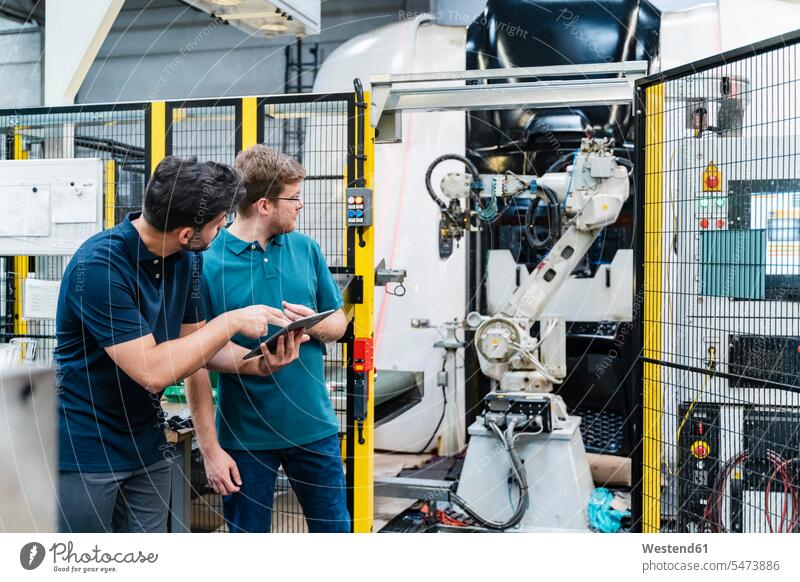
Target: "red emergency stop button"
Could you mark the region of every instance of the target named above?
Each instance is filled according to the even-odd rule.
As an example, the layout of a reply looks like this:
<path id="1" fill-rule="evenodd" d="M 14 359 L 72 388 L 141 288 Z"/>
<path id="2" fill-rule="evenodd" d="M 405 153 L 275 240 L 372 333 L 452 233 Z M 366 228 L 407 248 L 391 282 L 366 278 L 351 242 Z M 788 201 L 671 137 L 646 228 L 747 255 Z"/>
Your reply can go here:
<path id="1" fill-rule="evenodd" d="M 699 440 L 691 444 L 690 450 L 694 457 L 698 459 L 704 459 L 709 456 L 710 452 L 710 446 L 705 441 Z"/>
<path id="2" fill-rule="evenodd" d="M 705 229 L 707 229 L 709 225 L 709 222 L 707 218 L 702 218 L 699 222 L 699 224 L 700 228 Z"/>
<path id="3" fill-rule="evenodd" d="M 712 160 L 706 167 L 703 173 L 701 185 L 704 192 L 721 192 L 721 172 L 714 162 Z"/>

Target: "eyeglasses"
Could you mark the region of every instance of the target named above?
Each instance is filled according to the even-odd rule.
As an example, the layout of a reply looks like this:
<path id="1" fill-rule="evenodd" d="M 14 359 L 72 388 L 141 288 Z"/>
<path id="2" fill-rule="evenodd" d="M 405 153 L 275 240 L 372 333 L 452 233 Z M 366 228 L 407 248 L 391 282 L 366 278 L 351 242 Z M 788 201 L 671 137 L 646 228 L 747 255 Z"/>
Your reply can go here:
<path id="1" fill-rule="evenodd" d="M 269 198 L 267 199 L 276 200 L 282 200 L 291 201 L 295 203 L 295 206 L 299 206 L 302 202 L 302 197 L 298 196 L 299 197 L 275 197 Z"/>

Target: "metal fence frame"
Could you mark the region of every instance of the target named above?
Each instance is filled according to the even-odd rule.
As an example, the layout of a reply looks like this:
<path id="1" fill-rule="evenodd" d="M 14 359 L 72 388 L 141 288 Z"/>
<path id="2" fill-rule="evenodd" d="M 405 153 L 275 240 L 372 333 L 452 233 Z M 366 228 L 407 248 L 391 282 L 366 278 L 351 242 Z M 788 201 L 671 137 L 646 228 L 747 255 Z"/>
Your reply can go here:
<path id="1" fill-rule="evenodd" d="M 663 220 L 660 206 L 663 190 L 663 154 L 657 150 L 663 148 L 664 128 L 653 119 L 664 113 L 664 83 L 682 78 L 800 43 L 800 30 L 798 30 L 649 76 L 636 82 L 636 142 L 635 179 L 637 199 L 635 214 L 635 255 L 636 259 L 634 315 L 634 343 L 638 352 L 634 370 L 635 380 L 640 388 L 635 431 L 637 447 L 633 456 L 633 506 L 634 532 L 657 533 L 661 531 L 661 451 L 662 447 L 661 426 L 663 411 L 660 374 L 660 367 L 670 364 L 659 359 L 661 352 L 661 331 L 657 324 L 659 309 L 657 294 L 661 293 L 662 274 L 660 264 Z"/>
<path id="2" fill-rule="evenodd" d="M 180 109 L 234 107 L 234 154 L 242 149 L 264 141 L 264 109 L 271 104 L 310 104 L 337 101 L 345 104 L 347 113 L 346 150 L 346 167 L 334 177 L 341 178 L 342 192 L 348 187 L 361 186 L 372 188 L 374 134 L 369 124 L 369 98 L 355 93 L 256 96 L 229 98 L 120 103 L 11 109 L 0 110 L 0 118 L 36 115 L 51 116 L 126 110 L 144 110 L 144 171 L 147 178 L 160 160 L 175 149 L 175 112 Z M 345 216 L 343 210 L 340 217 L 344 235 L 343 248 L 344 264 L 330 268 L 335 275 L 345 276 L 349 283 L 345 292 L 345 310 L 352 320 L 341 343 L 342 366 L 346 369 L 346 412 L 339 422 L 344 437 L 343 446 L 349 507 L 355 532 L 372 532 L 373 505 L 372 486 L 373 479 L 374 371 L 367 372 L 367 419 L 361 424 L 363 439 L 358 438 L 353 413 L 354 397 L 353 344 L 356 339 L 372 341 L 373 332 L 374 240 L 372 227 L 361 227 L 357 244 L 355 229 L 344 227 Z M 6 257 L 5 310 L 2 332 L 3 341 L 28 335 L 26 322 L 21 317 L 21 296 L 19 290 L 35 257 Z M 110 171 L 112 180 L 116 180 L 113 166 L 107 167 L 104 187 L 105 227 L 110 227 L 120 220 L 116 207 L 114 182 L 108 183 Z M 14 131 L 5 135 L 4 148 L 7 159 L 25 159 L 21 140 Z"/>

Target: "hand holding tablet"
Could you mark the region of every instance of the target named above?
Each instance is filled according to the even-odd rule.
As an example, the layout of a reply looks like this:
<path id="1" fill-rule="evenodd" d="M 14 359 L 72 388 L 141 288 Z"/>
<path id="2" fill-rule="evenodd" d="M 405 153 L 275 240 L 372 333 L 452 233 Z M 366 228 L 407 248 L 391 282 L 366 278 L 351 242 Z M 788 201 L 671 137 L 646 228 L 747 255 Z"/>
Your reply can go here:
<path id="1" fill-rule="evenodd" d="M 264 345 L 269 351 L 274 351 L 279 338 L 286 335 L 291 332 L 302 329 L 308 330 L 337 311 L 335 308 L 334 309 L 314 314 L 296 319 L 270 336 L 259 345 L 244 356 L 243 359 L 247 360 L 256 357 L 262 356 L 261 346 Z"/>

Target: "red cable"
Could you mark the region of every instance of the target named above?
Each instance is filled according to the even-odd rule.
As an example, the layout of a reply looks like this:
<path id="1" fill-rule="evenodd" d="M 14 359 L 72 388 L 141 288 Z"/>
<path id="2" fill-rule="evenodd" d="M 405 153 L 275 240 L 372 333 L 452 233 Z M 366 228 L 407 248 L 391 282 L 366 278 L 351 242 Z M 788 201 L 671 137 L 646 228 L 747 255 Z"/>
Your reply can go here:
<path id="1" fill-rule="evenodd" d="M 771 517 L 769 509 L 769 502 L 771 489 L 772 477 L 771 474 L 768 478 L 767 483 L 765 489 L 765 514 L 768 526 L 770 533 L 774 533 Z M 770 455 L 770 451 L 767 451 L 767 458 L 770 463 L 774 463 Z"/>
<path id="2" fill-rule="evenodd" d="M 793 517 L 789 523 L 789 528 L 785 529 L 788 512 L 788 505 L 790 496 L 794 499 L 796 495 L 791 484 L 791 477 L 787 471 L 785 466 L 792 460 L 784 460 L 777 452 L 767 450 L 767 458 L 774 468 L 769 476 L 765 490 L 765 512 L 768 526 L 771 533 L 775 533 L 773 529 L 771 516 L 769 512 L 769 500 L 772 482 L 779 474 L 783 488 L 783 502 L 781 514 L 781 520 L 776 533 L 787 533 L 792 530 L 794 520 L 795 508 L 793 503 Z"/>

